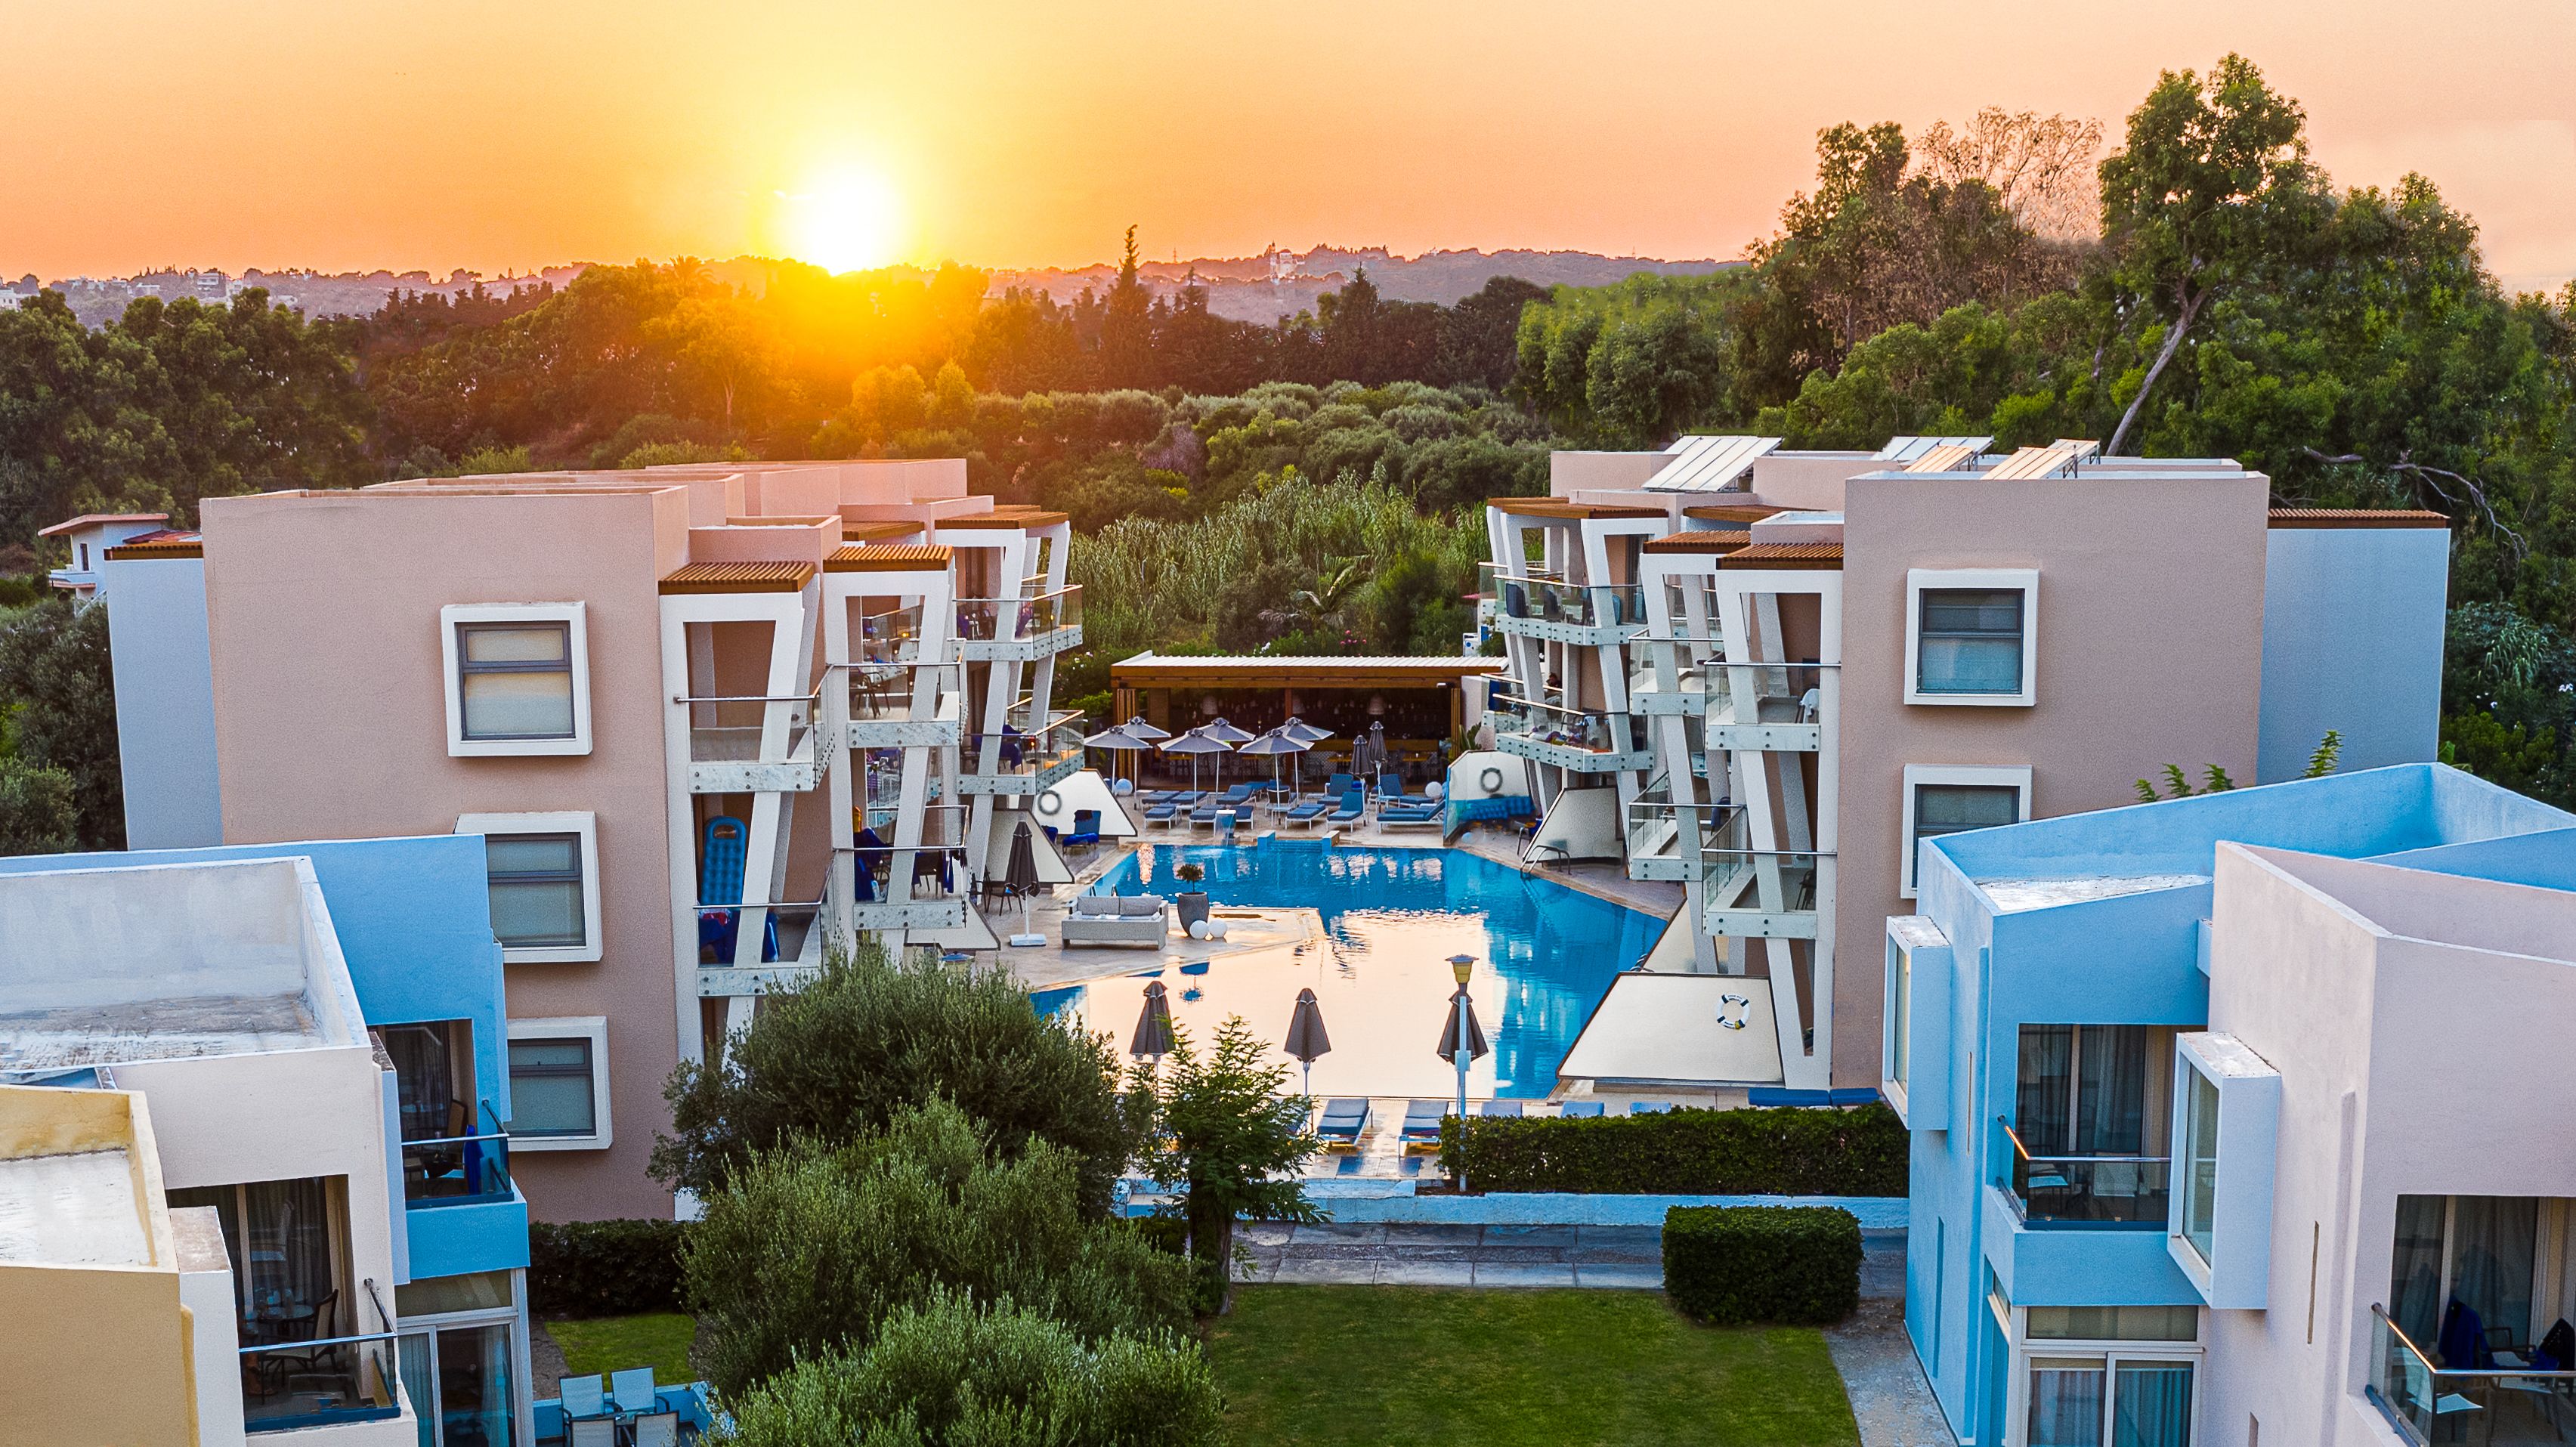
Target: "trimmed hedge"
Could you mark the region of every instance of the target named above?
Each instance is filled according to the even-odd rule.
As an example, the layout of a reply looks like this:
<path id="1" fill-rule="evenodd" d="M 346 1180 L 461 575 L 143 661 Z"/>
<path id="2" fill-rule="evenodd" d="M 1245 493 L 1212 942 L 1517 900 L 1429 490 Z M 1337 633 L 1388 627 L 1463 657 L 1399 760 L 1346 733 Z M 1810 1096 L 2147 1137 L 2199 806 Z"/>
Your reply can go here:
<path id="1" fill-rule="evenodd" d="M 1662 1237 L 1666 1294 L 1679 1311 L 1709 1324 L 1829 1325 L 1843 1320 L 1858 1306 L 1862 1242 L 1858 1218 L 1839 1207 L 1675 1207 L 1667 1212 Z"/>
<path id="2" fill-rule="evenodd" d="M 528 1288 L 532 1313 L 539 1318 L 576 1318 L 684 1311 L 681 1254 L 691 1223 L 648 1219 L 618 1219 L 584 1222 L 530 1224 Z"/>
<path id="3" fill-rule="evenodd" d="M 1808 1195 L 1897 1198 L 1908 1194 L 1909 1135 L 1893 1110 L 1880 1102 L 1849 1110 L 1794 1107 L 1728 1110 L 1683 1109 L 1661 1114 L 1573 1119 L 1549 1117 L 1443 1119 L 1441 1162 L 1454 1176 L 1463 1164 L 1471 1191 L 1695 1195 Z"/>

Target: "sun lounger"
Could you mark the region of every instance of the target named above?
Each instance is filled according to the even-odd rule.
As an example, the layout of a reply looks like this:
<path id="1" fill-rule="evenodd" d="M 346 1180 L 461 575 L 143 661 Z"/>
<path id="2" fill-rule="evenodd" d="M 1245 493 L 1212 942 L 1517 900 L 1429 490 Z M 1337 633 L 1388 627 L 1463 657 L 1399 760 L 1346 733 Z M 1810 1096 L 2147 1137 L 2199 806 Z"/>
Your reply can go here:
<path id="1" fill-rule="evenodd" d="M 1448 1103 L 1440 1100 L 1415 1100 L 1408 1102 L 1407 1113 L 1401 1128 L 1401 1140 L 1406 1146 L 1439 1144 L 1441 1120 L 1448 1109 Z"/>
<path id="2" fill-rule="evenodd" d="M 1478 1116 L 1485 1118 L 1521 1118 L 1524 1113 L 1524 1102 L 1516 1099 L 1490 1099 L 1479 1103 Z"/>
<path id="3" fill-rule="evenodd" d="M 1307 801 L 1296 805 L 1282 812 L 1278 817 L 1279 823 L 1306 826 L 1321 822 L 1328 811 L 1328 807 L 1323 801 Z"/>
<path id="4" fill-rule="evenodd" d="M 1654 1101 L 1635 1101 L 1630 1104 L 1628 1112 L 1631 1116 L 1668 1113 L 1677 1108 L 1672 1102 Z"/>
<path id="5" fill-rule="evenodd" d="M 1558 1114 L 1560 1118 L 1601 1118 L 1604 1114 L 1604 1104 L 1596 1100 L 1568 1100 L 1560 1104 Z"/>
<path id="6" fill-rule="evenodd" d="M 1336 824 L 1361 822 L 1365 811 L 1365 801 L 1363 793 L 1355 788 L 1344 794 L 1341 805 L 1332 812 L 1325 822 Z"/>
<path id="7" fill-rule="evenodd" d="M 1388 805 L 1378 810 L 1377 821 L 1381 827 L 1423 826 L 1438 827 L 1444 822 L 1439 806 L 1426 803 L 1419 806 Z"/>
<path id="8" fill-rule="evenodd" d="M 1334 1098 L 1325 1102 L 1315 1127 L 1316 1136 L 1328 1144 L 1346 1144 L 1356 1146 L 1369 1118 L 1369 1101 L 1365 1098 Z"/>
<path id="9" fill-rule="evenodd" d="M 1149 823 L 1170 821 L 1178 814 L 1178 808 L 1172 803 L 1156 803 L 1146 808 L 1143 813 L 1144 820 Z"/>
<path id="10" fill-rule="evenodd" d="M 1194 829 L 1200 826 L 1214 827 L 1220 807 L 1215 800 L 1205 800 L 1192 809 L 1188 817 L 1189 825 Z"/>

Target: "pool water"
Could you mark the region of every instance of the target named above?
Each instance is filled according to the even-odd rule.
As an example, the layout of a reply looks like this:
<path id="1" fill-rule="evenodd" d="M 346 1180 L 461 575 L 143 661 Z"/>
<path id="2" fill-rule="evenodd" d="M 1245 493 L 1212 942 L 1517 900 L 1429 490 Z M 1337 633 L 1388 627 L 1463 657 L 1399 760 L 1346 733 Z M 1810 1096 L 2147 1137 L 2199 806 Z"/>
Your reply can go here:
<path id="1" fill-rule="evenodd" d="M 1122 1051 L 1134 1031 L 1148 979 L 1164 981 L 1175 1023 L 1202 1042 L 1231 1014 L 1278 1047 L 1300 988 L 1314 988 L 1334 1050 L 1313 1065 L 1312 1093 L 1439 1097 L 1455 1091 L 1455 1071 L 1434 1053 L 1455 985 L 1449 958 L 1464 952 L 1477 960 L 1469 989 L 1492 1052 L 1470 1070 L 1470 1095 L 1536 1099 L 1550 1094 L 1567 1051 L 1616 974 L 1645 957 L 1664 927 L 1659 919 L 1458 849 L 1364 848 L 1270 838 L 1248 846 L 1145 846 L 1109 869 L 1095 890 L 1171 897 L 1188 888 L 1172 872 L 1182 862 L 1199 864 L 1212 907 L 1315 908 L 1325 933 L 1317 943 L 1202 961 L 1180 940 L 1162 956 L 1139 953 L 1132 971 L 1039 995 L 1042 1010 L 1072 1009 L 1088 1030 L 1109 1032 Z"/>

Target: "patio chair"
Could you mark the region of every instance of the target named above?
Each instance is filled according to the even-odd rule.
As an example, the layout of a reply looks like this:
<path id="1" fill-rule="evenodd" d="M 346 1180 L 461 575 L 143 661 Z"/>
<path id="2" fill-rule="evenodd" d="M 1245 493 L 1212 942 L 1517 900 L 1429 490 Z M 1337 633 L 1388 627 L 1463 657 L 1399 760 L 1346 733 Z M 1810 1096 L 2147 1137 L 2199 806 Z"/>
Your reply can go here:
<path id="1" fill-rule="evenodd" d="M 1325 1102 L 1313 1133 L 1328 1145 L 1343 1144 L 1356 1146 L 1369 1118 L 1370 1104 L 1366 1098 L 1333 1098 Z"/>
<path id="2" fill-rule="evenodd" d="M 605 1378 L 600 1375 L 561 1378 L 559 1385 L 559 1399 L 567 1421 L 606 1417 L 609 1410 L 604 1393 Z"/>
<path id="3" fill-rule="evenodd" d="M 1381 806 L 1376 819 L 1381 827 L 1420 826 L 1441 826 L 1443 816 L 1439 805 L 1426 800 L 1418 804 L 1390 804 Z"/>
<path id="4" fill-rule="evenodd" d="M 1096 847 L 1100 841 L 1100 810 L 1075 810 L 1072 828 L 1065 837 L 1066 846 L 1079 848 Z"/>
<path id="5" fill-rule="evenodd" d="M 1604 1114 L 1604 1104 L 1596 1100 L 1567 1100 L 1559 1105 L 1558 1114 L 1559 1118 L 1601 1118 Z"/>
<path id="6" fill-rule="evenodd" d="M 1330 806 L 1321 800 L 1312 800 L 1299 803 L 1281 813 L 1278 817 L 1280 823 L 1305 826 L 1314 824 L 1322 820 L 1327 813 Z"/>
<path id="7" fill-rule="evenodd" d="M 1483 1118 L 1503 1118 L 1516 1119 L 1524 1116 L 1524 1102 L 1516 1099 L 1490 1099 L 1479 1103 L 1478 1115 Z"/>
<path id="8" fill-rule="evenodd" d="M 630 1423 L 632 1447 L 678 1447 L 680 1439 L 680 1425 L 677 1413 L 665 1411 L 636 1416 Z"/>
<path id="9" fill-rule="evenodd" d="M 653 1410 L 658 1404 L 653 1370 L 649 1366 L 615 1372 L 611 1378 L 610 1396 L 618 1413 L 630 1415 Z"/>
<path id="10" fill-rule="evenodd" d="M 1410 1101 L 1401 1129 L 1401 1142 L 1408 1147 L 1419 1145 L 1438 1145 L 1441 1122 L 1449 1107 L 1446 1101 L 1414 1099 Z"/>
<path id="11" fill-rule="evenodd" d="M 1359 823 L 1365 814 L 1365 795 L 1355 787 L 1343 794 L 1341 804 L 1329 815 L 1325 822 L 1334 824 Z"/>

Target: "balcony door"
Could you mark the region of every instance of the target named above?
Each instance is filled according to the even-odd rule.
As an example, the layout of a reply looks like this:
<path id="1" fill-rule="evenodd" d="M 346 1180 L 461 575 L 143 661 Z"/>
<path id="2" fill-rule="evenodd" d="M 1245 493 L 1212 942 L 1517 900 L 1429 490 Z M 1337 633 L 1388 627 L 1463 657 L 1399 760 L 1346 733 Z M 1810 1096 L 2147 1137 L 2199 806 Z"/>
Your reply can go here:
<path id="1" fill-rule="evenodd" d="M 2021 1027 L 2015 1126 L 2033 1156 L 2136 1156 L 2165 1154 L 2173 1028 L 2147 1025 L 2025 1025 Z"/>
<path id="2" fill-rule="evenodd" d="M 2563 1225 L 2548 1230 L 2565 1215 L 2559 1203 L 2533 1198 L 2462 1196 L 2399 1196 L 2392 1256 L 2391 1317 L 2405 1334 L 2449 1370 L 2478 1370 L 2489 1362 L 2452 1359 L 2499 1349 L 2511 1351 L 2528 1346 L 2568 1305 L 2559 1292 L 2537 1291 L 2544 1255 L 2563 1256 Z"/>
<path id="3" fill-rule="evenodd" d="M 2114 1354 L 2063 1356 L 2034 1355 L 2028 1359 L 2026 1408 L 2021 1447 L 2191 1447 L 2195 1362 L 2171 1357 L 2136 1357 Z"/>

